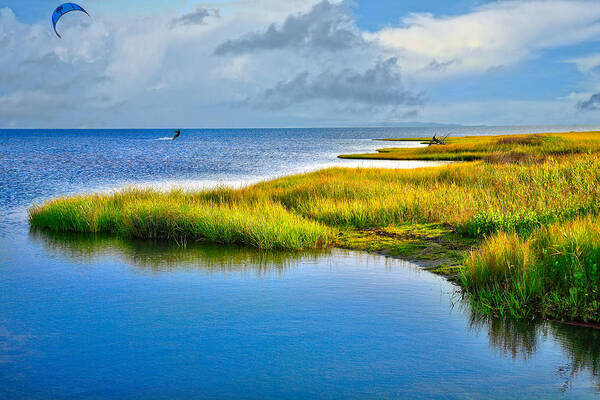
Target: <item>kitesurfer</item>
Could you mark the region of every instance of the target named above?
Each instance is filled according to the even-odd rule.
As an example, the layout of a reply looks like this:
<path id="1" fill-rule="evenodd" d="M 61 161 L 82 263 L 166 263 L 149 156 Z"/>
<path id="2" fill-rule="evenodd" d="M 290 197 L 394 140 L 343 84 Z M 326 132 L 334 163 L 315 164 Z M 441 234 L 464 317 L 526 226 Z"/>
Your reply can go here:
<path id="1" fill-rule="evenodd" d="M 82 7 L 74 3 L 64 3 L 56 8 L 52 16 L 52 22 L 54 30 L 57 36 L 61 38 L 60 34 L 56 31 L 56 26 L 59 20 L 63 15 L 72 11 L 79 11 L 89 15 Z"/>

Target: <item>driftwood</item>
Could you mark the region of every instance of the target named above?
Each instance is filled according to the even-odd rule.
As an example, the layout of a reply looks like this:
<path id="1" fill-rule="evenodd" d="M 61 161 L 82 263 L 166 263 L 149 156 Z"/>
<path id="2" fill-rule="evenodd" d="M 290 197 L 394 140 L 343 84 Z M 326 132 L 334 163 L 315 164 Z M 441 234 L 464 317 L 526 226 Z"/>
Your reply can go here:
<path id="1" fill-rule="evenodd" d="M 446 140 L 449 136 L 450 135 L 448 132 L 448 134 L 440 138 L 435 134 L 433 136 L 430 142 L 429 141 L 429 146 L 434 145 L 446 145 Z"/>

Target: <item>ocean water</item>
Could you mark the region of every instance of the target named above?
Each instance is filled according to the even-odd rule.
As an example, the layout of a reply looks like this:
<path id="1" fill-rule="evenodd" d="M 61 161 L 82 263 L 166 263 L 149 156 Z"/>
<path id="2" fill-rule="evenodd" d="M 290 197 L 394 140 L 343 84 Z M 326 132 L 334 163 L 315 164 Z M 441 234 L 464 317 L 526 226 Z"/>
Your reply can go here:
<path id="1" fill-rule="evenodd" d="M 306 253 L 267 253 L 245 248 L 199 245 L 181 247 L 100 236 L 55 234 L 29 231 L 26 210 L 30 205 L 58 195 L 110 190 L 130 185 L 195 188 L 219 185 L 242 185 L 268 178 L 330 166 L 410 168 L 429 165 L 421 162 L 359 162 L 336 159 L 338 153 L 365 152 L 396 145 L 372 140 L 387 137 L 430 136 L 434 133 L 487 134 L 600 129 L 596 127 L 460 127 L 456 128 L 185 130 L 178 141 L 168 140 L 172 132 L 161 130 L 126 130 L 0 131 L 0 399 L 51 399 L 346 398 L 486 399 L 541 398 L 597 398 L 600 393 L 600 331 L 555 323 L 526 323 L 482 318 L 472 313 L 452 284 L 407 262 L 369 254 L 336 250 Z"/>

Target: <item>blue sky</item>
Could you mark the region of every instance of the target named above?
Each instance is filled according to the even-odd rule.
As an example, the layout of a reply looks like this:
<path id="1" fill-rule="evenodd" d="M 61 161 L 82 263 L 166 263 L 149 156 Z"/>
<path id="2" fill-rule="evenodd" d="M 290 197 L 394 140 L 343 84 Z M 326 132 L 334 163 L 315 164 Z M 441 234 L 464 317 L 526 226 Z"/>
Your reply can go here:
<path id="1" fill-rule="evenodd" d="M 149 127 L 359 126 L 400 123 L 408 121 L 468 124 L 600 124 L 600 75 L 600 2 L 588 0 L 521 0 L 499 1 L 465 0 L 353 0 L 227 0 L 204 2 L 185 0 L 80 0 L 93 17 L 70 14 L 58 23 L 63 40 L 53 37 L 49 19 L 58 2 L 43 0 L 5 0 L 0 3 L 0 44 L 6 43 L 0 64 L 0 127 Z"/>
<path id="2" fill-rule="evenodd" d="M 450 1 L 446 0 L 374 0 L 358 0 L 356 6 L 357 23 L 359 27 L 368 30 L 374 31 L 390 25 L 394 25 L 403 17 L 411 13 L 430 13 L 438 15 L 458 15 L 466 13 L 470 11 L 474 8 L 490 2 L 482 0 L 454 0 Z"/>
<path id="3" fill-rule="evenodd" d="M 401 0 L 355 0 L 356 5 L 357 25 L 361 28 L 369 30 L 376 30 L 390 24 L 394 24 L 402 17 L 410 13 L 420 12 L 432 13 L 440 15 L 455 15 L 468 12 L 475 7 L 490 2 L 482 0 Z M 107 0 L 89 1 L 90 7 L 99 7 L 112 10 L 125 8 L 129 11 L 133 11 L 140 14 L 147 13 L 166 8 L 171 8 L 185 10 L 195 3 L 188 1 L 154 0 L 126 0 L 121 1 Z M 11 8 L 20 19 L 25 22 L 35 22 L 48 17 L 48 10 L 58 5 L 61 1 L 37 0 L 3 0 L 1 5 Z M 230 3 L 226 1 L 211 1 L 210 3 L 216 5 Z"/>

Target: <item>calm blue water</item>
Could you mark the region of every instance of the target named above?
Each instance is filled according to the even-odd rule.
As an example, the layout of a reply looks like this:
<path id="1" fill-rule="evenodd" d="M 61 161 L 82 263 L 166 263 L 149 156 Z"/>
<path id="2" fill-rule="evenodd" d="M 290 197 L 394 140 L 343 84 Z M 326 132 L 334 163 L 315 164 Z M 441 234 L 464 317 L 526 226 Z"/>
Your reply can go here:
<path id="1" fill-rule="evenodd" d="M 245 398 L 406 398 L 429 399 L 597 398 L 600 392 L 600 331 L 552 323 L 540 324 L 481 319 L 471 313 L 451 284 L 406 262 L 373 255 L 337 250 L 309 254 L 263 253 L 249 249 L 213 246 L 190 246 L 185 249 L 157 243 L 133 242 L 113 238 L 29 232 L 26 219 L 26 206 L 57 195 L 115 188 L 130 184 L 193 188 L 218 184 L 238 184 L 330 165 L 356 165 L 334 157 L 341 152 L 368 151 L 388 145 L 371 138 L 431 135 L 433 129 L 186 130 L 178 141 L 158 140 L 169 136 L 169 131 L 0 131 L 0 398 L 14 399 Z M 491 127 L 434 129 L 468 134 L 482 134 L 581 129 L 577 127 L 546 127 L 524 128 Z M 379 164 L 408 167 L 422 164 Z"/>

